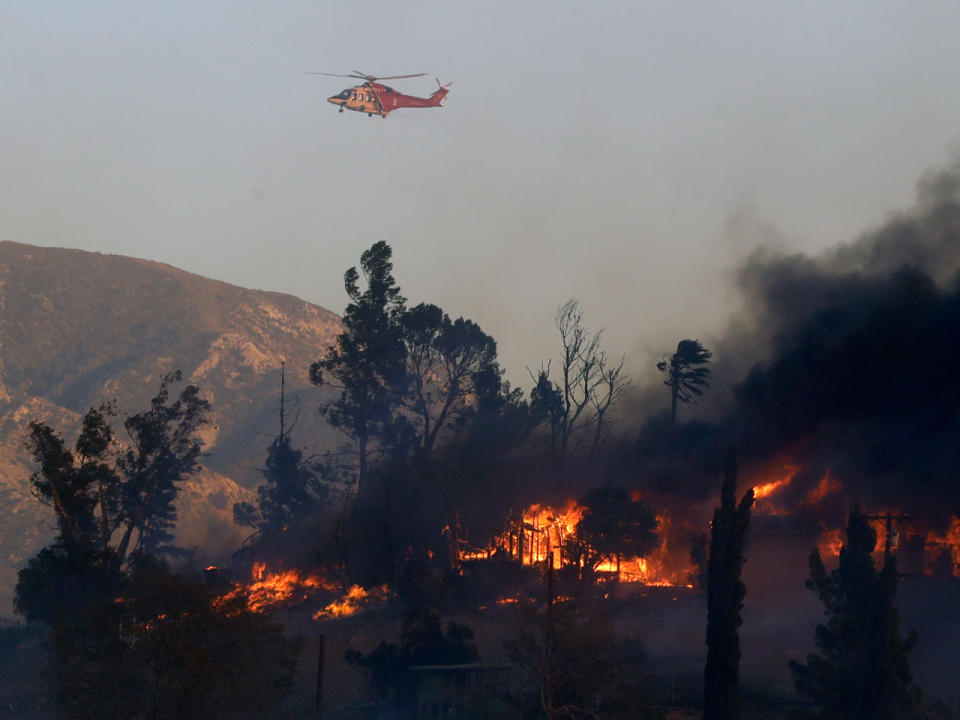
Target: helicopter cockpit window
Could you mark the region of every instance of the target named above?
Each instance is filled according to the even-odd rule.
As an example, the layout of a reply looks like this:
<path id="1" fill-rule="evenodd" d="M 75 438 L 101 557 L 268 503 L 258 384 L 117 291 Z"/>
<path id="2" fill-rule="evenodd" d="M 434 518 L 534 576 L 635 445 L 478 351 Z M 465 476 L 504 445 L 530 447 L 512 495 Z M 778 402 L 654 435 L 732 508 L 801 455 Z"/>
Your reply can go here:
<path id="1" fill-rule="evenodd" d="M 340 94 L 335 97 L 337 97 L 341 99 L 349 99 L 351 92 L 350 90 L 344 89 Z"/>

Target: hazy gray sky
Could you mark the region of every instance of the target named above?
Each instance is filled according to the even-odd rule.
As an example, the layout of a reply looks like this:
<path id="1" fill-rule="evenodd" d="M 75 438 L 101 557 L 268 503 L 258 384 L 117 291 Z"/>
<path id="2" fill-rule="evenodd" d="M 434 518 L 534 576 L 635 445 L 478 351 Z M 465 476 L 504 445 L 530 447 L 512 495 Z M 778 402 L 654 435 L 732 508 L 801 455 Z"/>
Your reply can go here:
<path id="1" fill-rule="evenodd" d="M 0 8 L 0 239 L 146 257 L 243 286 L 288 292 L 340 312 L 344 304 L 342 274 L 372 242 L 386 238 L 394 247 L 396 276 L 410 301 L 434 301 L 450 313 L 472 317 L 497 339 L 511 378 L 525 382 L 524 366 L 536 366 L 555 351 L 554 309 L 570 295 L 581 298 L 589 325 L 605 327 L 608 349 L 649 374 L 649 361 L 681 338 L 715 336 L 732 308 L 726 273 L 747 250 L 771 232 L 787 247 L 812 251 L 850 238 L 912 202 L 914 184 L 924 170 L 944 163 L 959 149 L 960 7 L 955 1 L 742 2 L 316 2 L 57 2 L 5 0 Z M 348 82 L 304 74 L 307 70 L 345 73 L 355 69 L 377 74 L 428 72 L 454 85 L 443 109 L 398 111 L 386 120 L 337 111 L 324 100 Z M 424 96 L 436 87 L 432 76 L 392 83 L 400 90 Z"/>

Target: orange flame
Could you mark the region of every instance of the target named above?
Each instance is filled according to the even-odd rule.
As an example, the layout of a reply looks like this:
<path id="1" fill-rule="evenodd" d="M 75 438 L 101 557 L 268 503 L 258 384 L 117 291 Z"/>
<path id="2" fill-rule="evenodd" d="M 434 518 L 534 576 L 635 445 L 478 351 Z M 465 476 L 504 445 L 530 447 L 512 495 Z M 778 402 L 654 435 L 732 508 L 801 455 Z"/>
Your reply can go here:
<path id="1" fill-rule="evenodd" d="M 264 612 L 304 601 L 318 590 L 337 590 L 336 584 L 320 575 L 302 575 L 298 570 L 288 570 L 276 572 L 268 572 L 266 563 L 254 562 L 251 573 L 251 583 L 245 586 L 236 584 L 233 590 L 217 599 L 220 605 L 245 593 L 247 598 L 247 607 L 254 612 Z"/>
<path id="2" fill-rule="evenodd" d="M 389 586 L 385 584 L 369 590 L 356 585 L 352 586 L 341 599 L 333 601 L 312 615 L 314 620 L 345 617 L 353 614 L 373 604 L 383 602 L 388 599 L 390 595 Z"/>
<path id="3" fill-rule="evenodd" d="M 906 561 L 915 560 L 917 573 L 921 571 L 927 575 L 945 573 L 960 578 L 960 517 L 953 515 L 945 532 L 941 533 L 913 528 L 893 526 L 891 539 L 891 550 L 899 556 L 901 550 L 907 553 Z M 816 546 L 824 559 L 836 559 L 844 545 L 844 533 L 840 528 L 832 529 L 825 527 Z M 877 562 L 881 562 L 886 549 L 887 531 L 885 518 L 875 516 L 871 519 L 877 534 L 874 555 Z M 911 546 L 916 557 L 911 558 Z M 890 513 L 895 516 L 900 513 Z"/>
<path id="4" fill-rule="evenodd" d="M 829 469 L 822 477 L 817 485 L 808 492 L 806 499 L 807 505 L 816 506 L 826 497 L 837 492 L 842 488 L 842 484 L 832 476 Z"/>
<path id="5" fill-rule="evenodd" d="M 505 530 L 494 538 L 486 548 L 461 548 L 458 557 L 460 561 L 487 559 L 495 555 L 505 556 L 529 566 L 550 564 L 556 570 L 572 563 L 564 554 L 563 549 L 568 540 L 576 536 L 577 528 L 585 509 L 572 499 L 559 507 L 534 503 L 517 517 L 512 518 Z M 665 511 L 657 515 L 657 528 L 662 540 L 661 545 L 645 557 L 620 557 L 619 565 L 615 560 L 602 561 L 596 569 L 601 573 L 609 575 L 615 574 L 621 582 L 642 583 L 648 585 L 693 587 L 689 582 L 692 572 L 688 545 L 678 549 L 676 541 L 672 541 L 672 523 L 669 514 Z M 636 491 L 630 497 L 640 497 Z"/>

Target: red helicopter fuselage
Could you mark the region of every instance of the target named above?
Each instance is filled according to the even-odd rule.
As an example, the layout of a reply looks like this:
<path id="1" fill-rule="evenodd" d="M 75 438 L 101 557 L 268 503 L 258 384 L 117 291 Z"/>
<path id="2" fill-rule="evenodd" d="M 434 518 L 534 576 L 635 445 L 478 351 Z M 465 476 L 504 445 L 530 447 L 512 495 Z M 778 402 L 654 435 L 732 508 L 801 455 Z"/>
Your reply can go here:
<path id="1" fill-rule="evenodd" d="M 328 102 L 339 106 L 341 112 L 345 109 L 367 113 L 371 116 L 377 114 L 385 118 L 392 111 L 404 108 L 415 108 L 438 107 L 442 106 L 442 101 L 449 91 L 448 87 L 440 85 L 438 80 L 438 90 L 428 97 L 424 98 L 403 94 L 385 85 L 373 81 L 345 89 L 339 94 L 328 98 Z"/>

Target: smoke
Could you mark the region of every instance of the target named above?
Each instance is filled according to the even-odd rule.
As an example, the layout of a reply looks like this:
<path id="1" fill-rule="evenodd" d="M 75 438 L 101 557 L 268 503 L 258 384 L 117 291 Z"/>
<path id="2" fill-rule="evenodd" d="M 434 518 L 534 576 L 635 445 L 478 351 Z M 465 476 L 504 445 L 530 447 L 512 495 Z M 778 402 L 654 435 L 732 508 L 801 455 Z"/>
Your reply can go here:
<path id="1" fill-rule="evenodd" d="M 737 277 L 750 318 L 722 344 L 730 362 L 741 371 L 741 379 L 733 384 L 733 402 L 723 423 L 734 430 L 744 453 L 757 464 L 778 460 L 801 468 L 789 491 L 798 506 L 828 471 L 844 488 L 838 507 L 852 500 L 924 513 L 930 523 L 945 523 L 949 509 L 960 507 L 960 488 L 955 481 L 960 463 L 960 162 L 921 178 L 914 208 L 891 217 L 853 242 L 814 257 L 763 250 L 755 252 L 741 265 Z M 766 349 L 766 357 L 737 354 L 737 348 Z"/>

